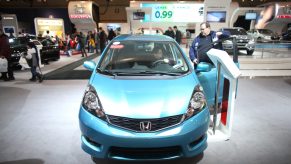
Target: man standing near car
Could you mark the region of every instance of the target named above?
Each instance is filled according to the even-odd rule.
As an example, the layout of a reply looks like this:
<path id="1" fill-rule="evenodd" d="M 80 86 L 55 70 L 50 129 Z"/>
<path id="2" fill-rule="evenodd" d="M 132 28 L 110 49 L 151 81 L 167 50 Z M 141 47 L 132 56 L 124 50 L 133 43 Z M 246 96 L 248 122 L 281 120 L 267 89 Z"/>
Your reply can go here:
<path id="1" fill-rule="evenodd" d="M 2 29 L 0 29 L 0 58 L 6 58 L 8 62 L 8 69 L 7 67 L 8 72 L 8 76 L 7 77 L 7 72 L 3 72 L 1 77 L 4 81 L 15 80 L 13 73 L 13 70 L 11 56 L 11 52 L 9 43 L 9 39 L 8 36 L 3 33 Z"/>
<path id="2" fill-rule="evenodd" d="M 231 35 L 227 32 L 216 32 L 211 30 L 210 28 L 210 24 L 208 22 L 204 22 L 200 24 L 200 29 L 201 33 L 194 39 L 191 46 L 190 45 L 189 54 L 191 60 L 194 64 L 198 64 L 200 62 L 205 62 L 213 64 L 212 62 L 206 53 L 208 53 L 206 52 L 212 48 L 221 49 L 222 49 L 222 43 L 217 42 L 219 38 L 220 39 L 221 39 L 229 37 Z"/>
<path id="3" fill-rule="evenodd" d="M 178 30 L 177 26 L 174 26 L 173 28 L 175 32 L 175 39 L 176 41 L 180 46 L 182 38 L 182 34 L 180 30 Z"/>

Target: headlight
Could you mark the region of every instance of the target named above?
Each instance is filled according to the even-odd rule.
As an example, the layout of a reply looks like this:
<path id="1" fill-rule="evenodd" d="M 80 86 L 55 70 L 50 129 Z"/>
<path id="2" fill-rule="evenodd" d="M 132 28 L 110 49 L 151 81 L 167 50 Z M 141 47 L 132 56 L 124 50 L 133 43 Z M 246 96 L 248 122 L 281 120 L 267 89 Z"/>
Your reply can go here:
<path id="1" fill-rule="evenodd" d="M 87 111 L 101 119 L 105 120 L 105 114 L 102 108 L 102 106 L 98 97 L 96 91 L 93 86 L 89 85 L 86 89 L 84 95 L 82 103 L 83 106 Z"/>
<path id="2" fill-rule="evenodd" d="M 202 111 L 202 110 L 206 105 L 206 100 L 204 95 L 202 86 L 198 85 L 194 88 L 194 91 L 189 103 L 188 108 L 185 114 L 184 115 L 185 120 L 195 115 L 201 111 Z"/>
<path id="3" fill-rule="evenodd" d="M 255 38 L 251 38 L 248 43 L 249 44 L 255 44 Z"/>
<path id="4" fill-rule="evenodd" d="M 11 54 L 11 57 L 20 57 L 21 56 L 20 53 L 15 53 Z"/>
<path id="5" fill-rule="evenodd" d="M 224 43 L 227 44 L 232 44 L 234 43 L 230 40 L 225 40 Z"/>

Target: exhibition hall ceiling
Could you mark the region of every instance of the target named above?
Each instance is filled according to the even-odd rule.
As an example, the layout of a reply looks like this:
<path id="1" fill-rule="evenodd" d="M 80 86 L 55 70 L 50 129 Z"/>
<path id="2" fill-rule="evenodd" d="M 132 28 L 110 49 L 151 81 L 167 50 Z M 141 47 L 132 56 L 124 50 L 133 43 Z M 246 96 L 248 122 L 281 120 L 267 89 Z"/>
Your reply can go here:
<path id="1" fill-rule="evenodd" d="M 38 7 L 50 8 L 53 7 L 59 8 L 63 8 L 67 7 L 70 0 L 0 0 L 0 8 L 5 8 L 9 7 L 16 8 Z M 100 7 L 109 5 L 112 6 L 124 6 L 128 7 L 130 2 L 130 0 L 92 0 L 95 1 L 98 5 L 99 3 Z M 255 7 L 262 4 L 272 2 L 277 2 L 273 0 L 233 0 L 233 2 L 238 2 L 241 7 Z M 154 1 L 158 2 L 167 1 L 176 1 L 174 0 L 135 0 L 138 1 Z M 204 2 L 201 0 L 182 0 L 191 2 L 195 1 L 200 2 Z M 289 0 L 282 0 L 279 2 L 289 2 Z"/>

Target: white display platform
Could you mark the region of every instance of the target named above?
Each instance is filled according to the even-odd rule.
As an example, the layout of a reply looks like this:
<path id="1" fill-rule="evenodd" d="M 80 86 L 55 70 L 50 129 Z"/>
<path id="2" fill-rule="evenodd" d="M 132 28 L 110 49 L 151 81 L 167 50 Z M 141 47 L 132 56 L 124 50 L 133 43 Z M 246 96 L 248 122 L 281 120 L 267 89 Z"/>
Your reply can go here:
<path id="1" fill-rule="evenodd" d="M 220 62 L 221 73 L 222 71 L 223 75 L 224 76 L 220 78 L 225 78 L 229 80 L 229 88 L 227 106 L 226 118 L 226 122 L 225 124 L 221 121 L 220 117 L 221 117 L 219 113 L 217 113 L 217 117 L 215 129 L 215 134 L 213 131 L 213 127 L 210 126 L 208 132 L 208 141 L 210 142 L 221 141 L 225 141 L 230 139 L 233 122 L 234 107 L 235 103 L 235 98 L 237 87 L 237 79 L 241 74 L 241 73 L 237 66 L 232 60 L 228 54 L 224 51 L 216 49 L 212 49 L 207 52 L 207 54 L 212 61 L 215 65 L 217 67 L 218 67 Z M 212 117 L 211 120 L 213 120 Z"/>

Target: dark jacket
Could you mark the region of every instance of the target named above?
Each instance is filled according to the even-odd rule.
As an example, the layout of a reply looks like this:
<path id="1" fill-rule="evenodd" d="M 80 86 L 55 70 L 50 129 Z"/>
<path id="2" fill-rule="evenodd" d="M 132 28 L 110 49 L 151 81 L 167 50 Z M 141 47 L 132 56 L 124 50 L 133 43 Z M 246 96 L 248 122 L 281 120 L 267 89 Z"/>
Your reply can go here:
<path id="1" fill-rule="evenodd" d="M 177 30 L 175 35 L 175 39 L 178 44 L 181 44 L 182 34 L 180 30 Z"/>
<path id="2" fill-rule="evenodd" d="M 228 38 L 230 36 L 229 32 L 226 31 L 222 32 L 222 36 L 221 34 L 217 39 L 216 32 L 214 31 L 210 31 L 210 32 L 209 36 L 210 35 L 212 39 L 212 44 L 210 45 L 204 45 L 207 46 L 214 48 L 223 50 L 222 49 L 222 43 L 220 42 L 215 42 L 215 44 L 213 44 L 214 41 L 218 39 Z M 192 62 L 194 59 L 198 58 L 197 51 L 199 46 L 201 46 L 203 45 L 200 45 L 200 41 L 202 37 L 205 37 L 200 33 L 193 41 L 191 47 L 190 45 L 189 55 Z"/>
<path id="3" fill-rule="evenodd" d="M 164 34 L 165 35 L 169 36 L 173 38 L 175 38 L 175 35 L 174 31 L 166 30 Z"/>
<path id="4" fill-rule="evenodd" d="M 9 43 L 9 37 L 8 39 L 7 35 L 3 34 L 0 36 L 0 57 L 3 56 L 7 59 L 10 59 L 11 57 L 11 51 Z"/>
<path id="5" fill-rule="evenodd" d="M 116 36 L 115 32 L 111 29 L 108 34 L 108 39 L 110 42 L 113 38 L 117 37 Z"/>

